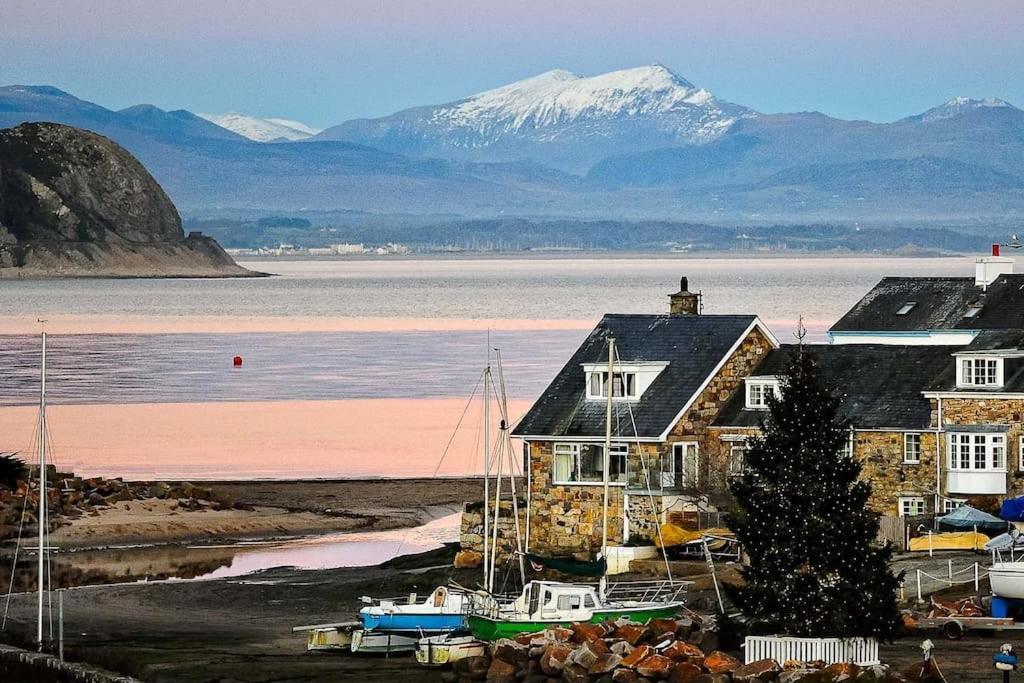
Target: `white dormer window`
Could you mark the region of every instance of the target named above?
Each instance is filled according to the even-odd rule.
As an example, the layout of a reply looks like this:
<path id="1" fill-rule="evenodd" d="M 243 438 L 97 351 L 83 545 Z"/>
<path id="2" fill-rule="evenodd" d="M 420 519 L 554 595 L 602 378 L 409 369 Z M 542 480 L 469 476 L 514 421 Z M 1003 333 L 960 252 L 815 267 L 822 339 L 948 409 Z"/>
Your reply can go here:
<path id="1" fill-rule="evenodd" d="M 771 395 L 777 396 L 779 392 L 779 384 L 777 379 L 773 378 L 748 378 L 746 381 L 746 409 L 766 409 L 768 406 L 768 396 Z"/>
<path id="2" fill-rule="evenodd" d="M 638 400 L 669 364 L 662 362 L 639 362 L 619 363 L 614 366 L 610 379 L 607 364 L 584 364 L 583 369 L 586 376 L 586 397 L 593 400 L 607 399 L 609 390 L 613 399 L 630 400 Z"/>
<path id="3" fill-rule="evenodd" d="M 988 357 L 965 357 L 961 356 L 957 365 L 957 385 L 961 387 L 998 387 L 1003 385 L 1003 359 Z"/>
<path id="4" fill-rule="evenodd" d="M 901 316 L 906 315 L 916 307 L 917 303 L 912 301 L 910 302 L 906 302 L 901 308 L 897 310 L 896 315 Z"/>
<path id="5" fill-rule="evenodd" d="M 638 397 L 637 391 L 636 372 L 613 372 L 611 382 L 612 398 L 619 398 L 634 399 Z M 590 371 L 588 375 L 588 398 L 607 398 L 609 384 L 607 371 Z"/>

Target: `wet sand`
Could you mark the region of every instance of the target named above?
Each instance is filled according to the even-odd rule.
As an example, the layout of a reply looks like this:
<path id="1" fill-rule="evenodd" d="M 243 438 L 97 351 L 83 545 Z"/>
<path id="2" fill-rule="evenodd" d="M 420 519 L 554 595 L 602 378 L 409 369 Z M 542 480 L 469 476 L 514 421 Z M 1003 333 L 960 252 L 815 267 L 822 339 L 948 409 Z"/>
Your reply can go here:
<path id="1" fill-rule="evenodd" d="M 479 437 L 480 405 L 472 405 L 443 462 L 441 457 L 466 404 L 465 399 L 414 399 L 360 399 L 333 401 L 301 401 L 95 405 L 54 405 L 47 408 L 57 468 L 86 476 L 122 476 L 127 479 L 220 479 L 374 477 L 454 476 L 481 473 Z M 23 435 L 24 443 L 5 442 L 5 448 L 29 453 L 38 413 L 34 406 L 0 408 L 0 421 L 6 434 Z M 509 401 L 510 413 L 515 419 L 529 408 L 529 400 Z"/>
<path id="2" fill-rule="evenodd" d="M 60 549 L 101 548 L 115 546 L 228 543 L 232 541 L 291 537 L 354 531 L 383 530 L 416 526 L 460 510 L 463 502 L 481 497 L 481 482 L 474 478 L 440 478 L 433 479 L 254 482 L 202 482 L 218 495 L 227 495 L 250 509 L 186 510 L 175 500 L 150 499 L 121 502 L 74 520 L 50 534 L 52 543 Z"/>

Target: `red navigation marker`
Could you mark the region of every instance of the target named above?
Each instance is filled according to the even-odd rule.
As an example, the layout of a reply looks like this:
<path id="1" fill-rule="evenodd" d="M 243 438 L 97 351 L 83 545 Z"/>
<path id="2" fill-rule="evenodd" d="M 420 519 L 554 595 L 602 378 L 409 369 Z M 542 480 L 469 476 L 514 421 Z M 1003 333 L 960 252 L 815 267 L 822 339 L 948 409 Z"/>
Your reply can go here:
<path id="1" fill-rule="evenodd" d="M 233 366 L 236 367 L 241 367 L 243 363 L 243 360 L 241 356 L 240 356 L 235 355 L 233 359 Z"/>

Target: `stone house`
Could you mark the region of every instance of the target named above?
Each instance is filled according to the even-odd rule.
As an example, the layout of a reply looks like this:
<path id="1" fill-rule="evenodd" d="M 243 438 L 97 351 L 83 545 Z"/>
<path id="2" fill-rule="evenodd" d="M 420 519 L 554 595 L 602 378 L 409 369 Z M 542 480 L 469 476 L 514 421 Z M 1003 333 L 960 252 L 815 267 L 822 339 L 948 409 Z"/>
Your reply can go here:
<path id="1" fill-rule="evenodd" d="M 610 465 L 609 540 L 618 545 L 633 536 L 650 538 L 655 523 L 667 510 L 684 506 L 713 510 L 722 487 L 707 484 L 721 478 L 702 453 L 710 426 L 746 377 L 779 343 L 756 315 L 701 315 L 699 294 L 689 292 L 684 277 L 680 292 L 671 295 L 668 315 L 605 315 L 512 433 L 525 442 L 527 482 L 529 493 L 529 548 L 545 553 L 595 552 L 601 545 L 603 509 L 603 474 L 607 392 L 612 391 L 613 407 Z M 609 337 L 614 337 L 617 356 L 610 378 L 607 367 Z"/>

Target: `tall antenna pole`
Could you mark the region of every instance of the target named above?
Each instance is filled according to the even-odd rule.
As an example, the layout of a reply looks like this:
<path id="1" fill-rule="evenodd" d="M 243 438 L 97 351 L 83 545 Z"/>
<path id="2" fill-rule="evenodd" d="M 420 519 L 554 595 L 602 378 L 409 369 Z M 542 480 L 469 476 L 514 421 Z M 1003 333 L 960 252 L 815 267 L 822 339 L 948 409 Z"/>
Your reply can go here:
<path id="1" fill-rule="evenodd" d="M 610 456 L 612 425 L 612 405 L 614 390 L 614 372 L 615 342 L 614 338 L 609 336 L 608 341 L 608 375 L 606 403 L 606 423 L 603 465 L 603 507 L 602 530 L 602 557 L 607 563 L 608 535 L 608 513 L 610 486 Z M 604 599 L 607 581 L 606 572 L 601 578 L 599 587 L 602 600 Z M 625 388 L 623 384 L 623 391 L 625 394 Z"/>
<path id="2" fill-rule="evenodd" d="M 38 608 L 37 631 L 37 644 L 40 651 L 43 647 L 43 628 L 45 577 L 45 538 L 47 522 L 46 507 L 46 362 L 46 334 L 45 329 L 41 332 L 42 350 L 40 394 L 39 433 L 39 502 L 38 525 Z"/>

